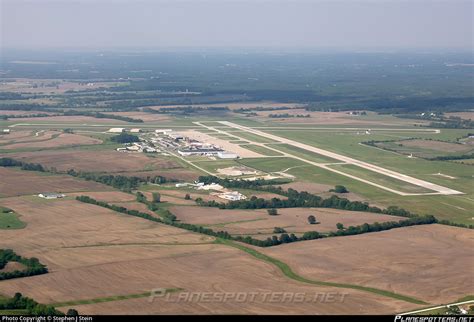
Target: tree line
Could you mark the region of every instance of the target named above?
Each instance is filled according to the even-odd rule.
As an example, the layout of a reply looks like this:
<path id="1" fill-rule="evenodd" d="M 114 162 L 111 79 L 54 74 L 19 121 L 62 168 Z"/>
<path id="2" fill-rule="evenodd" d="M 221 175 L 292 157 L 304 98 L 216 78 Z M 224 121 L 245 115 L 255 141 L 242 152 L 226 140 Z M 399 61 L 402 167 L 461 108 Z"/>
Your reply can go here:
<path id="1" fill-rule="evenodd" d="M 47 273 L 48 271 L 47 267 L 40 263 L 38 259 L 34 257 L 30 258 L 26 258 L 16 254 L 13 250 L 9 249 L 0 249 L 0 270 L 6 266 L 8 262 L 16 262 L 20 263 L 26 267 L 24 270 L 17 270 L 9 272 L 0 272 L 0 280 L 4 280 L 9 279 L 23 277 L 38 275 Z"/>
<path id="2" fill-rule="evenodd" d="M 210 228 L 192 224 L 179 222 L 176 217 L 169 210 L 165 210 L 164 220 L 145 213 L 134 210 L 129 210 L 125 207 L 107 204 L 109 203 L 96 200 L 87 196 L 77 196 L 76 200 L 83 202 L 100 206 L 122 213 L 131 215 L 180 228 L 199 233 L 219 238 L 233 240 L 260 247 L 267 247 L 293 242 L 323 238 L 331 237 L 352 235 L 385 230 L 415 225 L 430 224 L 438 222 L 434 216 L 418 216 L 409 218 L 404 220 L 380 223 L 368 224 L 366 223 L 359 226 L 351 226 L 345 230 L 343 227 L 336 232 L 331 232 L 326 235 L 321 234 L 315 231 L 305 232 L 300 238 L 293 234 L 282 233 L 279 237 L 275 235 L 265 240 L 256 239 L 250 236 L 233 236 L 226 231 L 215 231 Z M 137 201 L 148 203 L 145 196 L 141 193 L 137 194 Z"/>
<path id="3" fill-rule="evenodd" d="M 32 163 L 28 163 L 17 160 L 11 158 L 3 157 L 5 158 L 0 158 L 0 166 L 5 167 L 21 167 L 22 170 L 35 171 L 43 172 L 47 171 L 44 168 L 41 164 Z"/>
<path id="4" fill-rule="evenodd" d="M 23 310 L 25 315 L 46 316 L 64 316 L 64 314 L 53 307 L 54 306 L 41 304 L 30 298 L 24 296 L 20 293 L 16 293 L 12 298 L 4 299 L 0 300 L 0 310 Z M 77 310 L 70 309 L 66 315 L 78 315 Z"/>
<path id="5" fill-rule="evenodd" d="M 201 206 L 210 207 L 216 207 L 222 209 L 260 209 L 283 208 L 294 208 L 298 207 L 309 208 L 330 208 L 354 211 L 361 211 L 407 217 L 416 216 L 405 209 L 395 206 L 390 206 L 385 209 L 372 206 L 365 202 L 353 201 L 334 195 L 325 199 L 321 197 L 305 191 L 300 192 L 294 189 L 290 188 L 286 191 L 280 186 L 274 186 L 274 184 L 281 184 L 283 181 L 261 179 L 253 181 L 241 180 L 223 179 L 213 176 L 200 176 L 198 181 L 206 184 L 217 183 L 227 188 L 246 189 L 268 192 L 278 194 L 287 197 L 287 199 L 273 198 L 269 200 L 253 196 L 249 199 L 227 202 L 205 201 L 201 198 L 196 198 L 196 203 Z M 347 191 L 344 186 L 336 186 L 335 191 Z"/>

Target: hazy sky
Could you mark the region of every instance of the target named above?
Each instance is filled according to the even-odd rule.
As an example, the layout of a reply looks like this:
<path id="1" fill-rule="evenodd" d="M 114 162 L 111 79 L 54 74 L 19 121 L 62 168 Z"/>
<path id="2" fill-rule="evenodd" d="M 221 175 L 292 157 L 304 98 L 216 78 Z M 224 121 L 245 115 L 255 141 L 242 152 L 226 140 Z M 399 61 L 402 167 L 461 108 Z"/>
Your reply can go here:
<path id="1" fill-rule="evenodd" d="M 283 0 L 265 1 L 195 0 L 191 1 L 173 0 L 27 0 L 1 0 L 1 46 L 5 48 L 84 47 L 100 48 L 113 47 L 231 47 L 310 47 L 321 48 L 334 47 L 348 49 L 379 48 L 420 48 L 435 47 L 473 49 L 473 1 L 450 0 L 446 1 L 424 0 L 400 1 L 390 0 L 341 0 L 337 1 Z"/>

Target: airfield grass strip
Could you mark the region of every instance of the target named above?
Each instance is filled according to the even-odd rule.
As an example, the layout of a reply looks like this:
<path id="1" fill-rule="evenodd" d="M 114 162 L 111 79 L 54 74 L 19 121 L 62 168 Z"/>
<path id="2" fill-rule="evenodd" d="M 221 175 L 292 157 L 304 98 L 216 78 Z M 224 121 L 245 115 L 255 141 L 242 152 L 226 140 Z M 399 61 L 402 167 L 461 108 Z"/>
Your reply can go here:
<path id="1" fill-rule="evenodd" d="M 215 243 L 226 245 L 237 248 L 248 253 L 256 258 L 270 263 L 275 265 L 282 271 L 284 275 L 291 279 L 301 282 L 311 284 L 325 286 L 343 288 L 353 289 L 372 293 L 411 303 L 424 305 L 422 304 L 429 304 L 415 298 L 380 289 L 351 284 L 328 282 L 319 281 L 308 279 L 297 274 L 285 263 L 279 260 L 259 252 L 253 249 L 232 241 L 219 238 L 217 238 Z"/>
<path id="2" fill-rule="evenodd" d="M 91 299 L 80 300 L 61 302 L 49 304 L 55 307 L 62 307 L 69 306 L 84 305 L 100 303 L 125 300 L 131 299 L 142 298 L 147 297 L 152 295 L 152 292 L 143 292 L 145 293 L 140 293 L 124 295 L 111 296 L 107 297 L 103 297 Z M 180 288 L 171 288 L 165 290 L 165 294 L 176 292 L 184 290 Z"/>

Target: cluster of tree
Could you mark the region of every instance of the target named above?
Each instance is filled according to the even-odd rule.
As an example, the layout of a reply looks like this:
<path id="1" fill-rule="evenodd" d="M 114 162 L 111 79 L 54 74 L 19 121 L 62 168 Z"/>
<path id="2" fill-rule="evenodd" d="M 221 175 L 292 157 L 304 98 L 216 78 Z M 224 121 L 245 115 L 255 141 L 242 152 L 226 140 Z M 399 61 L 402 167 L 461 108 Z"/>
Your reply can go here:
<path id="1" fill-rule="evenodd" d="M 309 118 L 311 117 L 310 114 L 299 114 L 295 115 L 295 114 L 284 113 L 282 114 L 269 114 L 268 117 L 271 118 L 295 118 L 293 117 L 300 118 Z"/>
<path id="2" fill-rule="evenodd" d="M 291 107 L 286 106 L 276 107 L 271 107 L 257 106 L 255 107 L 254 107 L 234 109 L 233 112 L 238 113 L 243 113 L 248 114 L 248 112 L 257 111 L 269 111 L 288 110 L 293 108 Z"/>
<path id="3" fill-rule="evenodd" d="M 213 200 L 211 201 L 205 201 L 201 198 L 197 198 L 196 201 L 200 206 L 211 207 L 216 207 L 222 209 L 255 209 L 288 208 L 313 208 L 331 208 L 356 211 L 364 211 L 378 213 L 383 213 L 382 209 L 376 207 L 372 207 L 367 203 L 356 201 L 349 201 L 348 199 L 335 196 L 325 199 L 315 195 L 310 194 L 306 192 L 296 193 L 298 194 L 290 193 L 288 195 L 288 199 L 273 198 L 269 200 L 258 198 L 254 196 L 249 199 L 236 201 L 231 201 L 227 203 L 220 203 Z"/>
<path id="4" fill-rule="evenodd" d="M 135 210 L 130 210 L 124 207 L 110 204 L 106 203 L 108 202 L 99 201 L 87 196 L 77 196 L 76 199 L 78 201 L 103 207 L 117 212 L 122 213 L 129 215 L 146 219 L 151 221 L 158 222 L 163 222 L 163 221 L 147 213 L 145 213 Z"/>
<path id="5" fill-rule="evenodd" d="M 59 115 L 61 114 L 54 114 L 38 113 L 34 113 L 32 114 L 27 114 L 17 115 L 19 114 L 13 115 L 2 115 L 1 114 L 0 119 L 5 120 L 11 119 L 14 118 L 29 118 L 46 117 Z"/>
<path id="6" fill-rule="evenodd" d="M 329 191 L 331 192 L 340 193 L 347 193 L 349 192 L 347 188 L 345 186 L 341 185 L 336 185 L 334 189 L 330 189 Z"/>
<path id="7" fill-rule="evenodd" d="M 19 93 L 13 92 L 1 92 L 0 95 L 0 100 L 19 100 L 24 99 L 27 97 L 23 97 L 23 95 Z"/>
<path id="8" fill-rule="evenodd" d="M 343 226 L 338 224 L 338 230 L 335 232 L 330 232 L 328 237 L 338 236 L 342 236 L 362 234 L 371 232 L 375 232 L 389 230 L 395 228 L 417 225 L 432 224 L 439 222 L 434 216 L 429 215 L 427 216 L 417 216 L 402 220 L 398 221 L 399 222 L 393 221 L 380 223 L 376 222 L 372 224 L 365 223 L 361 225 L 355 226 L 349 226 L 348 228 L 344 228 Z"/>
<path id="9" fill-rule="evenodd" d="M 49 111 L 53 112 L 56 110 L 53 110 L 59 106 L 52 105 L 40 104 L 35 103 L 31 104 L 22 103 L 20 104 L 14 103 L 16 104 L 6 103 L 8 104 L 0 104 L 0 110 L 5 110 L 26 111 Z"/>
<path id="10" fill-rule="evenodd" d="M 143 123 L 143 119 L 137 119 L 129 117 L 119 115 L 111 114 L 107 114 L 99 112 L 93 112 L 81 111 L 73 110 L 69 110 L 64 112 L 65 117 L 66 116 L 88 116 L 96 118 L 113 119 L 134 123 Z"/>
<path id="11" fill-rule="evenodd" d="M 66 173 L 72 176 L 81 178 L 90 181 L 94 181 L 111 186 L 113 187 L 127 192 L 137 188 L 140 184 L 148 182 L 142 178 L 133 176 L 109 175 L 92 173 L 84 172 L 77 172 L 73 169 L 69 169 Z"/>
<path id="12" fill-rule="evenodd" d="M 441 220 L 437 222 L 440 224 L 452 226 L 464 228 L 474 229 L 474 224 L 470 224 L 468 225 L 460 223 L 456 223 L 446 220 Z"/>
<path id="13" fill-rule="evenodd" d="M 22 170 L 35 171 L 45 172 L 46 171 L 44 168 L 41 164 L 32 163 L 28 163 L 20 161 L 10 158 L 0 158 L 0 166 L 5 167 L 21 167 Z"/>
<path id="14" fill-rule="evenodd" d="M 53 307 L 54 306 L 41 304 L 30 298 L 24 296 L 20 293 L 16 293 L 12 298 L 4 299 L 0 300 L 0 310 L 18 310 L 25 311 L 26 315 L 43 316 L 63 316 L 64 314 Z M 69 316 L 78 315 L 77 311 L 73 309 L 70 309 L 67 314 Z"/>
<path id="15" fill-rule="evenodd" d="M 121 133 L 118 135 L 114 136 L 110 138 L 111 141 L 122 144 L 127 143 L 139 142 L 140 140 L 138 136 L 126 133 Z"/>
<path id="16" fill-rule="evenodd" d="M 454 118 L 443 118 L 441 122 L 431 122 L 428 126 L 428 127 L 439 128 L 462 129 L 470 129 L 474 128 L 474 121 L 469 119 L 470 120 L 458 118 L 452 119 Z"/>
<path id="17" fill-rule="evenodd" d="M 46 266 L 40 263 L 38 259 L 33 257 L 31 258 L 26 258 L 16 254 L 13 250 L 9 249 L 0 249 L 0 269 L 3 269 L 8 262 L 16 262 L 20 263 L 25 266 L 25 270 L 17 270 L 9 272 L 0 272 L 0 280 L 4 280 L 9 279 L 30 276 L 44 274 L 48 272 L 48 270 Z"/>

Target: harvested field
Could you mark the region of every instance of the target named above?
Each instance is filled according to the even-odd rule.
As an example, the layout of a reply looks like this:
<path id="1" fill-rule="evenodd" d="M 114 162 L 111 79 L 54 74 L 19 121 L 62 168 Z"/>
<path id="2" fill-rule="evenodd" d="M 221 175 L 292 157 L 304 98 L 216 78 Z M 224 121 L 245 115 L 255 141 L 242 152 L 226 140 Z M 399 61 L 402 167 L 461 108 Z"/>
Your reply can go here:
<path id="1" fill-rule="evenodd" d="M 153 222 L 140 218 L 118 213 L 102 207 L 84 203 L 74 200 L 62 199 L 46 201 L 27 197 L 1 198 L 2 205 L 10 208 L 22 216 L 22 220 L 28 224 L 25 229 L 13 231 L 9 230 L 3 231 L 0 248 L 12 248 L 18 253 L 28 257 L 38 257 L 54 271 L 63 266 L 61 259 L 47 256 L 48 252 L 64 251 L 87 246 L 102 245 L 140 244 L 153 243 L 200 243 L 213 240 L 212 237 L 191 233 L 187 231 Z M 73 262 L 68 264 L 73 266 L 77 265 Z"/>
<path id="2" fill-rule="evenodd" d="M 470 120 L 474 120 L 474 112 L 448 112 L 450 113 L 445 113 L 445 116 L 449 118 L 450 116 L 461 117 L 459 118 Z"/>
<path id="3" fill-rule="evenodd" d="M 49 140 L 61 134 L 61 132 L 55 131 L 16 131 L 4 136 L 0 136 L 0 144 L 4 145 L 8 144 L 29 143 L 40 142 Z M 3 146 L 0 148 L 4 148 Z"/>
<path id="4" fill-rule="evenodd" d="M 269 216 L 266 209 L 252 210 L 223 210 L 215 208 L 191 207 L 186 207 L 174 206 L 169 209 L 174 214 L 182 221 L 187 223 L 198 224 L 205 226 L 218 226 L 231 234 L 246 235 L 273 234 L 274 227 L 282 227 L 290 233 L 300 234 L 307 231 L 314 231 L 323 232 L 336 231 L 336 223 L 342 223 L 345 227 L 377 222 L 394 221 L 402 220 L 404 218 L 392 216 L 363 212 L 348 211 L 342 210 L 322 208 L 294 208 L 278 209 L 279 216 Z M 319 223 L 312 225 L 308 223 L 307 219 L 309 215 L 314 215 Z"/>
<path id="5" fill-rule="evenodd" d="M 173 301 L 164 306 L 164 298 L 150 304 L 146 298 L 85 305 L 73 305 L 83 313 L 139 313 L 143 314 L 160 313 L 235 313 L 239 312 L 258 313 L 323 313 L 334 314 L 342 312 L 353 313 L 391 313 L 418 307 L 408 303 L 381 297 L 370 293 L 305 284 L 288 279 L 273 265 L 259 260 L 237 249 L 221 245 L 210 244 L 212 238 L 130 216 L 119 214 L 104 208 L 65 199 L 39 203 L 29 198 L 3 198 L 1 203 L 19 213 L 28 225 L 24 230 L 14 232 L 8 231 L 3 233 L 0 248 L 12 248 L 24 257 L 37 257 L 49 267 L 50 273 L 26 278 L 1 281 L 2 293 L 9 295 L 20 292 L 43 303 L 53 303 L 149 292 L 158 287 L 183 289 L 189 292 L 298 292 L 314 297 L 315 293 L 332 292 L 345 294 L 345 300 L 321 305 L 292 302 L 284 303 L 259 300 L 244 303 L 234 300 L 223 302 L 198 302 L 180 303 Z"/>
<path id="6" fill-rule="evenodd" d="M 160 190 L 155 191 L 161 194 L 161 202 L 169 203 L 173 204 L 182 205 L 195 205 L 194 199 L 198 197 L 199 196 L 195 195 L 190 194 L 192 200 L 185 200 L 184 197 L 187 192 L 185 192 L 179 193 L 178 191 Z M 147 191 L 143 191 L 145 192 L 141 192 L 144 194 L 148 200 L 152 200 L 152 192 Z M 175 192 L 177 193 L 172 193 Z"/>
<path id="7" fill-rule="evenodd" d="M 167 158 L 151 158 L 142 153 L 122 153 L 115 151 L 100 151 L 100 153 L 93 151 L 48 151 L 28 152 L 14 153 L 10 154 L 11 157 L 19 160 L 28 162 L 39 163 L 49 168 L 54 167 L 60 171 L 66 171 L 70 169 L 92 172 L 121 172 L 138 171 L 160 169 L 183 169 L 180 165 L 171 159 Z"/>
<path id="8" fill-rule="evenodd" d="M 422 225 L 402 228 L 381 232 L 338 238 L 332 238 L 301 242 L 295 247 L 291 244 L 265 249 L 261 252 L 288 262 L 294 271 L 310 278 L 375 287 L 403 293 L 433 303 L 449 303 L 472 293 L 474 285 L 472 274 L 474 263 L 472 252 L 474 242 L 471 230 L 441 225 Z"/>
<path id="9" fill-rule="evenodd" d="M 61 192 L 63 193 L 85 191 L 102 191 L 111 190 L 110 187 L 95 182 L 82 180 L 65 175 L 55 175 L 39 174 L 35 172 L 21 170 L 17 169 L 5 168 L 0 168 L 0 197 L 6 197 L 36 194 L 43 192 Z"/>
<path id="10" fill-rule="evenodd" d="M 19 279 L 2 282 L 2 291 L 10 295 L 17 291 L 45 303 L 98 298 L 108 296 L 134 294 L 148 292 L 158 287 L 169 288 L 181 288 L 187 292 L 258 292 L 261 296 L 253 301 L 239 301 L 235 300 L 219 301 L 178 301 L 179 293 L 173 294 L 168 301 L 164 298 L 157 298 L 150 303 L 147 297 L 143 298 L 86 305 L 73 305 L 83 314 L 115 314 L 192 313 L 196 314 L 215 313 L 247 313 L 286 314 L 290 313 L 311 314 L 317 313 L 336 314 L 342 312 L 353 313 L 391 313 L 416 307 L 412 304 L 357 291 L 309 285 L 286 279 L 275 266 L 255 259 L 249 255 L 236 249 L 218 245 L 171 246 L 157 245 L 139 245 L 115 247 L 96 247 L 54 250 L 46 254 L 51 258 L 58 258 L 64 267 L 58 268 L 52 273 L 28 278 L 28 284 Z M 340 298 L 344 294 L 344 300 L 321 304 L 292 301 L 263 301 L 263 294 L 269 292 L 290 292 L 304 294 L 310 299 L 317 294 L 331 292 Z"/>
<path id="11" fill-rule="evenodd" d="M 9 149 L 34 148 L 53 148 L 69 146 L 86 145 L 101 144 L 102 140 L 91 138 L 91 137 L 74 134 L 70 134 L 64 133 L 65 134 L 60 134 L 56 137 L 45 140 L 28 142 L 11 144 L 10 145 L 0 146 L 0 148 L 5 149 Z"/>
<path id="12" fill-rule="evenodd" d="M 288 188 L 294 189 L 301 192 L 301 191 L 305 191 L 313 194 L 317 194 L 325 192 L 327 192 L 334 187 L 329 185 L 321 184 L 306 182 L 292 182 L 285 184 L 281 185 L 281 187 L 285 190 L 290 189 Z"/>
<path id="13" fill-rule="evenodd" d="M 16 270 L 21 271 L 27 268 L 26 267 L 26 266 L 18 262 L 17 262 L 11 261 L 13 262 L 7 262 L 7 263 L 3 269 L 0 269 L 0 273 L 4 273 L 18 271 Z"/>
<path id="14" fill-rule="evenodd" d="M 178 133 L 183 135 L 202 142 L 211 143 L 218 146 L 227 151 L 235 153 L 242 158 L 262 157 L 262 155 L 244 148 L 238 145 L 225 140 L 214 137 L 207 134 L 192 130 L 187 131 L 181 131 Z"/>

